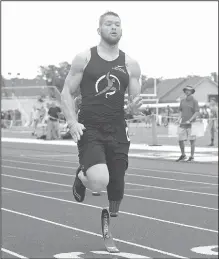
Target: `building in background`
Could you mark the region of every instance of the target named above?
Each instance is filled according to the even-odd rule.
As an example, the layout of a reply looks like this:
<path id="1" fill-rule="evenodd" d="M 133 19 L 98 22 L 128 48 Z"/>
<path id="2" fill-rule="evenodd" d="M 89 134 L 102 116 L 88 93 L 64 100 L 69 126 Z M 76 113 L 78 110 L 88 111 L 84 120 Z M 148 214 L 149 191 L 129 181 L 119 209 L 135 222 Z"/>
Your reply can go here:
<path id="1" fill-rule="evenodd" d="M 184 97 L 183 92 L 183 88 L 188 85 L 192 85 L 195 89 L 196 91 L 194 95 L 194 98 L 198 100 L 199 102 L 204 103 L 208 103 L 211 97 L 215 97 L 218 103 L 218 83 L 215 82 L 209 77 L 189 76 L 191 77 L 175 79 L 170 79 L 164 80 L 157 85 L 157 98 L 159 99 L 159 103 L 174 103 L 178 102 Z"/>

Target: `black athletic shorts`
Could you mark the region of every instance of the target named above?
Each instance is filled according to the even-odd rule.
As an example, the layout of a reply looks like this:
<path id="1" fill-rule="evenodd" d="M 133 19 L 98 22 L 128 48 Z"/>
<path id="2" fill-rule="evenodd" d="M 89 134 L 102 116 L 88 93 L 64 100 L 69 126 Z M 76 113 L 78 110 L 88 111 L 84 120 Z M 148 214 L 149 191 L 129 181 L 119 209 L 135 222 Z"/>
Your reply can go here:
<path id="1" fill-rule="evenodd" d="M 97 126 L 85 125 L 86 129 L 84 131 L 83 135 L 78 143 L 79 158 L 79 162 L 82 167 L 84 172 L 86 172 L 88 168 L 97 164 L 105 164 L 109 167 L 115 160 L 124 159 L 127 163 L 126 170 L 128 167 L 128 155 L 130 144 L 130 140 L 128 134 L 128 129 L 126 124 L 119 125 L 115 126 L 104 124 L 106 125 Z"/>

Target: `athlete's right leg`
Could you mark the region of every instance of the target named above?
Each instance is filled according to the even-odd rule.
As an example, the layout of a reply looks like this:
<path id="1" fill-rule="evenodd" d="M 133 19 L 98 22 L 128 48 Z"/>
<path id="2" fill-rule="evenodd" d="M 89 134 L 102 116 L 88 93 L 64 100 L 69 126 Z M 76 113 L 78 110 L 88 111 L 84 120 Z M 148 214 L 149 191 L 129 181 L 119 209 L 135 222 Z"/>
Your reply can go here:
<path id="1" fill-rule="evenodd" d="M 109 182 L 109 173 L 106 164 L 95 164 L 87 169 L 85 173 L 83 166 L 79 166 L 78 170 L 77 170 L 75 179 L 73 187 L 73 194 L 77 202 L 83 202 L 83 201 L 85 197 L 86 188 L 90 189 L 92 192 L 99 193 L 104 190 L 105 190 Z"/>
<path id="2" fill-rule="evenodd" d="M 106 162 L 104 145 L 101 142 L 100 136 L 98 136 L 98 132 L 86 130 L 82 138 L 78 143 L 79 157 L 80 166 L 76 173 L 75 181 L 73 187 L 73 194 L 75 198 L 78 202 L 82 202 L 84 200 L 86 188 L 87 188 L 94 192 L 100 192 L 103 190 L 105 190 L 109 182 L 109 174 Z"/>

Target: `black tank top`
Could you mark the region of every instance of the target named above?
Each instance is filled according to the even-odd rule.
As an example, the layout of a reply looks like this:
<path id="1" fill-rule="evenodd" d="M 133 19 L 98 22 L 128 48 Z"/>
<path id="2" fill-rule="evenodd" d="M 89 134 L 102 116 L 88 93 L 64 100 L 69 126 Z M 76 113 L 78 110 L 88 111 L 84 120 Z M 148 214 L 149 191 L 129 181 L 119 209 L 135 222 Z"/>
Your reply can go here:
<path id="1" fill-rule="evenodd" d="M 129 83 L 129 75 L 126 69 L 125 60 L 125 53 L 120 50 L 118 58 L 112 61 L 107 61 L 103 59 L 98 55 L 96 46 L 91 49 L 91 58 L 89 62 L 84 71 L 82 80 L 80 86 L 80 88 L 82 99 L 81 107 L 78 118 L 80 123 L 95 125 L 95 124 L 110 123 L 116 123 L 119 121 L 124 121 L 124 104 L 125 92 Z"/>

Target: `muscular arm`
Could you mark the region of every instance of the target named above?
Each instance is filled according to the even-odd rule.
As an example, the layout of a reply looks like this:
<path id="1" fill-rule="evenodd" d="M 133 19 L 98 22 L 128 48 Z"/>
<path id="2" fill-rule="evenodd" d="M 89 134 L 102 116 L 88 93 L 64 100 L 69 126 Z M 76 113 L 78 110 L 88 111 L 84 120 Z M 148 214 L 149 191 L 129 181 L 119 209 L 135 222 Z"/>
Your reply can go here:
<path id="1" fill-rule="evenodd" d="M 141 86 L 139 80 L 140 80 L 141 72 L 139 64 L 135 61 L 127 56 L 126 59 L 126 65 L 129 75 L 129 82 L 128 89 L 129 101 L 132 102 L 136 97 L 140 97 L 141 91 Z M 141 105 L 140 101 L 136 106 L 140 107 Z M 128 104 L 126 108 L 128 111 L 129 109 Z"/>
<path id="2" fill-rule="evenodd" d="M 129 79 L 128 94 L 130 98 L 135 98 L 135 97 L 140 95 L 141 93 L 141 86 L 139 80 L 140 80 L 141 72 L 139 64 L 135 61 L 128 57 L 127 56 L 127 61 L 126 63 L 127 69 L 129 73 Z"/>
<path id="3" fill-rule="evenodd" d="M 66 78 L 61 96 L 61 108 L 66 119 L 69 124 L 71 123 L 75 123 L 77 121 L 77 117 L 75 107 L 74 98 L 75 94 L 78 90 L 83 76 L 83 72 L 88 62 L 87 57 L 87 53 L 83 53 L 78 55 L 77 55 L 72 62 L 72 64 L 69 73 Z"/>

